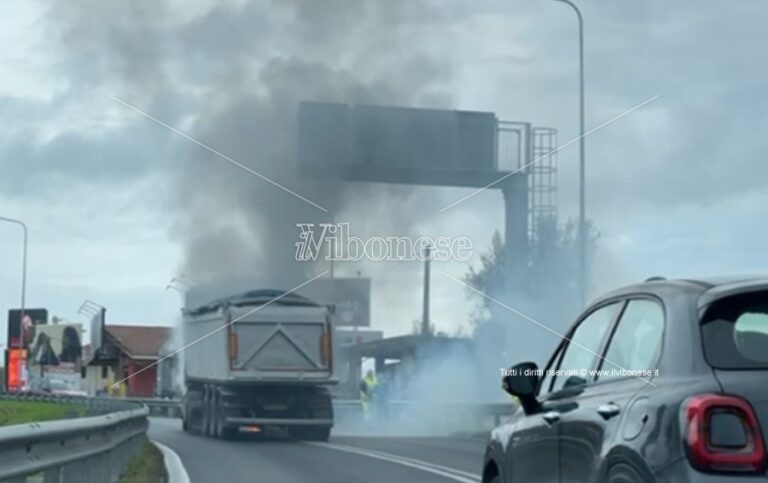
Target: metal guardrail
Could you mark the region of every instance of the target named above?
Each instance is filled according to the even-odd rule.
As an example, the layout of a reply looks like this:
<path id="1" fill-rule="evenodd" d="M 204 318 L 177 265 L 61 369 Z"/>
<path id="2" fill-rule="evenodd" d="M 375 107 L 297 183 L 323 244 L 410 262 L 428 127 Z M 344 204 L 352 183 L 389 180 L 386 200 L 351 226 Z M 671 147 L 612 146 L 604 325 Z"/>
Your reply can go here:
<path id="1" fill-rule="evenodd" d="M 148 424 L 147 416 L 181 417 L 181 401 L 177 399 L 124 399 L 65 397 L 40 394 L 19 394 L 15 395 L 0 395 L 0 400 L 61 403 L 84 406 L 84 411 L 78 411 L 69 419 L 0 427 L 0 481 L 16 483 L 25 482 L 28 476 L 41 475 L 43 483 L 99 483 L 116 481 L 126 464 L 139 452 Z M 360 424 L 369 429 L 379 421 L 394 429 L 399 423 L 411 428 L 439 425 L 444 429 L 485 429 L 492 420 L 494 426 L 499 425 L 504 417 L 511 415 L 518 407 L 515 403 L 438 402 L 393 400 L 387 403 L 385 418 L 379 412 L 366 422 L 360 400 L 333 400 L 337 426 L 355 427 Z"/>
<path id="2" fill-rule="evenodd" d="M 148 424 L 149 409 L 129 401 L 101 398 L 61 397 L 42 395 L 1 395 L 0 400 L 61 403 L 85 406 L 84 416 L 52 421 L 29 423 L 0 427 L 0 481 L 18 483 L 27 481 L 27 477 L 41 475 L 43 483 L 100 483 L 116 481 L 125 466 L 140 450 Z"/>
<path id="3" fill-rule="evenodd" d="M 173 418 L 182 418 L 181 400 L 177 399 L 151 398 L 125 398 L 123 400 L 144 405 L 149 409 L 149 415 L 153 416 Z"/>
<path id="4" fill-rule="evenodd" d="M 0 394 L 0 401 L 50 402 L 48 403 L 66 404 L 74 406 L 82 406 L 84 410 L 84 415 L 89 416 L 106 414 L 117 411 L 135 409 L 140 406 L 127 399 L 118 399 L 102 397 L 69 396 L 46 393 L 29 392 L 31 393 L 6 393 Z"/>

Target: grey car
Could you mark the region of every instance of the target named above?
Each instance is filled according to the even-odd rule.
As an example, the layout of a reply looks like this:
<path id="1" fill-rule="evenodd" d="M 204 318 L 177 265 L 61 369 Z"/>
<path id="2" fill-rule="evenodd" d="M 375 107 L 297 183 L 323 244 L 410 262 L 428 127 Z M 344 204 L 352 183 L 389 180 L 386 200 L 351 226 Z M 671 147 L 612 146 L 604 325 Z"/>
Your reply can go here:
<path id="1" fill-rule="evenodd" d="M 768 277 L 726 277 L 702 280 L 668 280 L 656 278 L 609 293 L 591 304 L 575 322 L 542 371 L 533 363 L 516 364 L 503 376 L 502 387 L 521 401 L 521 408 L 505 423 L 493 431 L 485 453 L 482 481 L 488 483 L 617 482 L 700 482 L 711 483 L 767 481 L 765 435 L 768 431 Z"/>

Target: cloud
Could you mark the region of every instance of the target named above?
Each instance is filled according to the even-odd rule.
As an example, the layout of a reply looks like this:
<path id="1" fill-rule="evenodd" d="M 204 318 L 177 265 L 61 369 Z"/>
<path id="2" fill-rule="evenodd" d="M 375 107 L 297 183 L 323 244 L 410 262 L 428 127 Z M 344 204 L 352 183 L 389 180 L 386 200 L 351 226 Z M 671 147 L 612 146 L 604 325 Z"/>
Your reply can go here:
<path id="1" fill-rule="evenodd" d="M 118 189 L 151 175 L 161 175 L 168 172 L 174 165 L 167 142 L 159 138 L 157 130 L 150 132 L 149 126 L 134 123 L 128 127 L 119 129 L 119 135 L 113 130 L 101 131 L 93 134 L 79 131 L 69 131 L 58 134 L 47 140 L 39 140 L 35 133 L 21 133 L 5 143 L 0 167 L 5 174 L 0 180 L 0 190 L 7 195 L 38 197 L 50 197 L 57 189 L 66 190 L 85 185 L 108 186 Z"/>

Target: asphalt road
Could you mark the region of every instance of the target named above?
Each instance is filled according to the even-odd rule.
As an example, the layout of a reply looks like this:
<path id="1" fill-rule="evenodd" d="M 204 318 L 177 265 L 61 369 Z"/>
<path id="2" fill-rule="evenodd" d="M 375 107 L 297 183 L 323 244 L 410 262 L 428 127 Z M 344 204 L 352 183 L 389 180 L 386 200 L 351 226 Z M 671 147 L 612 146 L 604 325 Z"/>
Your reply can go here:
<path id="1" fill-rule="evenodd" d="M 408 437 L 372 437 L 333 435 L 328 443 L 306 443 L 277 439 L 266 440 L 251 438 L 242 438 L 235 441 L 222 441 L 183 433 L 179 420 L 151 418 L 149 437 L 169 447 L 179 455 L 192 483 L 224 482 L 273 483 L 447 483 L 451 482 L 475 483 L 480 481 L 480 469 L 485 441 L 471 439 Z"/>

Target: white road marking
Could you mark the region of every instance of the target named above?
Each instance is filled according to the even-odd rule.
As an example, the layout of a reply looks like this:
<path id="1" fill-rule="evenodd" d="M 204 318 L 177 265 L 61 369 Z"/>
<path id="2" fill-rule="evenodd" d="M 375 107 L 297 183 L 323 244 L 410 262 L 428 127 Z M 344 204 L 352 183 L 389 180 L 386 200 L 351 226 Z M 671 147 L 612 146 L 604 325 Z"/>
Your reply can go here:
<path id="1" fill-rule="evenodd" d="M 163 454 L 164 462 L 168 475 L 169 483 L 190 483 L 190 479 L 178 454 L 170 448 L 152 439 L 152 444 L 158 447 Z"/>
<path id="2" fill-rule="evenodd" d="M 477 483 L 481 481 L 481 477 L 478 475 L 448 467 L 424 461 L 388 453 L 332 443 L 306 442 L 305 444 L 326 448 L 381 460 L 413 468 L 447 478 L 460 483 Z"/>

